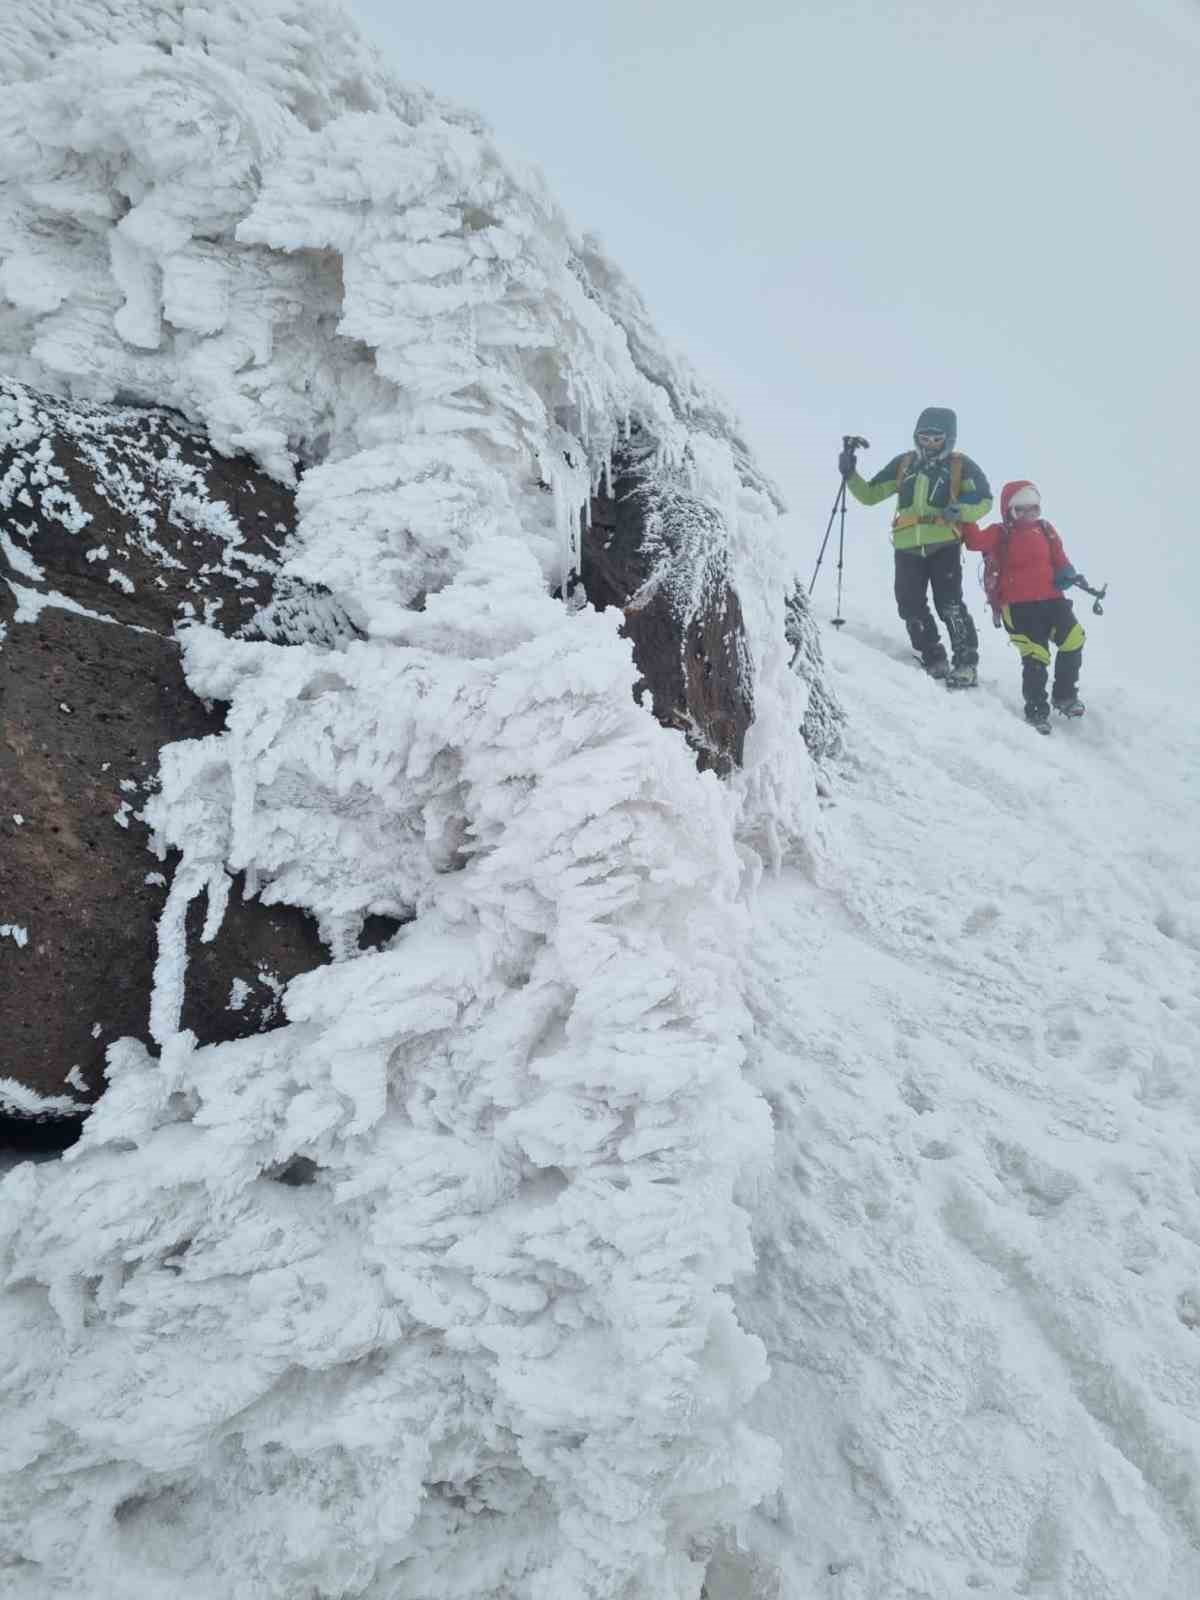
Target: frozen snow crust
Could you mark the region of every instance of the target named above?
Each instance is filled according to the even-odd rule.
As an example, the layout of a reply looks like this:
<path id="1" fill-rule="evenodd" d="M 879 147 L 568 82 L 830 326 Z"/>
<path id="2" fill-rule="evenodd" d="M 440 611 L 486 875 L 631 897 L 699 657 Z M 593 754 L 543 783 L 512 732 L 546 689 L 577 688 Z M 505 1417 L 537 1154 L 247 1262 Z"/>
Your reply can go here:
<path id="1" fill-rule="evenodd" d="M 659 346 L 630 287 L 473 119 L 394 83 L 330 3 L 108 4 L 61 0 L 5 12 L 0 41 L 0 360 L 17 379 L 76 396 L 171 405 L 298 487 L 301 522 L 287 570 L 331 590 L 358 638 L 258 644 L 189 629 L 185 664 L 197 693 L 230 702 L 225 734 L 168 748 L 151 818 L 161 844 L 183 852 L 163 919 L 151 1025 L 161 1060 L 131 1040 L 112 1047 L 109 1092 L 63 1163 L 18 1166 L 4 1181 L 1 1216 L 0 1589 L 17 1596 L 376 1596 L 696 1596 L 711 1537 L 773 1486 L 778 1450 L 741 1420 L 765 1367 L 760 1343 L 739 1328 L 726 1287 L 751 1264 L 745 1198 L 770 1158 L 767 1106 L 745 1078 L 745 894 L 768 859 L 815 846 L 813 771 L 797 735 L 807 695 L 787 669 L 784 566 L 771 526 L 777 506 L 721 409 Z M 554 598 L 581 507 L 632 420 L 658 445 L 650 470 L 711 504 L 746 620 L 757 710 L 743 774 L 722 786 L 633 699 L 634 668 L 613 613 L 571 612 Z M 335 960 L 290 988 L 282 1031 L 203 1050 L 178 1029 L 187 899 L 206 893 L 211 935 L 237 870 L 258 893 L 314 912 Z M 413 917 L 386 951 L 360 956 L 355 934 L 370 911 Z"/>
<path id="2" fill-rule="evenodd" d="M 877 609 L 859 581 L 842 632 L 825 631 L 825 666 L 850 713 L 847 756 L 836 768 L 827 842 L 814 877 L 789 869 L 765 885 L 754 906 L 753 1077 L 772 1103 L 777 1175 L 755 1210 L 756 1277 L 737 1297 L 743 1320 L 764 1339 L 772 1372 L 750 1410 L 784 1445 L 782 1488 L 742 1525 L 743 1550 L 729 1553 L 707 1586 L 715 1600 L 1172 1600 L 1200 1594 L 1200 878 L 1195 848 L 1200 752 L 1194 705 L 1124 683 L 1106 665 L 1105 623 L 1084 604 L 1086 717 L 1041 739 L 1022 722 L 1017 654 L 985 626 L 979 691 L 953 696 L 916 670 L 881 583 Z"/>

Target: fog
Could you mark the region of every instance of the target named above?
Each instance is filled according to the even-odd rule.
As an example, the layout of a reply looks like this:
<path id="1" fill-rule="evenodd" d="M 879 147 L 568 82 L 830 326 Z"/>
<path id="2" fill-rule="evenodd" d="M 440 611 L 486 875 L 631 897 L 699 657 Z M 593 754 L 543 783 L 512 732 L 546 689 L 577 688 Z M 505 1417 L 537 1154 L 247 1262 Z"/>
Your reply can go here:
<path id="1" fill-rule="evenodd" d="M 1112 590 L 1104 618 L 1089 622 L 1088 668 L 1189 690 L 1195 686 L 1200 575 L 1194 473 L 1198 375 L 1196 154 L 1200 147 L 1200 23 L 1195 7 L 1172 0 L 986 0 L 970 7 L 939 0 L 896 7 L 863 0 L 654 1 L 616 0 L 584 11 L 528 0 L 500 8 L 474 0 L 399 9 L 380 0 L 354 0 L 354 12 L 400 74 L 481 111 L 513 153 L 538 163 L 574 224 L 595 232 L 642 290 L 658 324 L 741 413 L 751 441 L 785 493 L 797 566 L 808 576 L 838 482 L 835 462 L 840 434 L 860 431 L 873 441 L 867 471 L 907 445 L 920 407 L 950 404 L 960 413 L 959 442 L 993 481 L 1033 477 L 1077 567 Z M 891 588 L 887 511 L 852 506 L 847 525 L 846 606 L 878 610 Z M 987 657 L 998 672 L 1010 667 L 997 649 Z M 986 610 L 971 580 L 976 618 Z"/>

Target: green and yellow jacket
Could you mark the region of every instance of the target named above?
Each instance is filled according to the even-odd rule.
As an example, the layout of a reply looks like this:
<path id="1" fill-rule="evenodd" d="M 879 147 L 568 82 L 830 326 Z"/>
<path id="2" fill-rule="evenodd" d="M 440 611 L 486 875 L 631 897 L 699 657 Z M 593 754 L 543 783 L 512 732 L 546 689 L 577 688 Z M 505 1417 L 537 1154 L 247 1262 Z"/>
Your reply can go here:
<path id="1" fill-rule="evenodd" d="M 864 505 L 875 505 L 896 494 L 898 503 L 892 526 L 892 540 L 897 551 L 920 550 L 954 541 L 958 537 L 955 526 L 960 522 L 979 522 L 992 507 L 991 489 L 984 474 L 976 463 L 961 453 L 948 453 L 926 464 L 914 450 L 897 456 L 867 481 L 856 470 L 847 481 L 851 493 Z M 954 489 L 958 489 L 956 514 L 948 515 L 946 509 L 955 503 Z"/>

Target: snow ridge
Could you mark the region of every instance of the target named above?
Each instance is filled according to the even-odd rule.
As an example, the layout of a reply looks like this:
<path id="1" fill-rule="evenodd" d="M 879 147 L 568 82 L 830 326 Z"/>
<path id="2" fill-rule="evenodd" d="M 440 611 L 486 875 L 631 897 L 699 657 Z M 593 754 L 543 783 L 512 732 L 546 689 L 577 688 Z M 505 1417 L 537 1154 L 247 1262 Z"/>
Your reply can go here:
<path id="1" fill-rule="evenodd" d="M 0 109 L 0 356 L 17 379 L 76 396 L 178 407 L 224 450 L 246 450 L 298 488 L 300 524 L 284 570 L 299 584 L 322 586 L 348 625 L 290 643 L 231 641 L 199 625 L 185 632 L 186 671 L 198 694 L 230 703 L 225 733 L 169 748 L 150 815 L 161 846 L 182 852 L 163 919 L 151 1023 L 161 1058 L 128 1040 L 110 1050 L 111 1088 L 66 1160 L 8 1175 L 0 1227 L 0 1328 L 21 1357 L 0 1388 L 0 1550 L 19 1594 L 135 1595 L 362 1596 L 696 1596 L 716 1532 L 770 1489 L 778 1451 L 740 1420 L 765 1368 L 759 1343 L 740 1330 L 726 1288 L 751 1262 L 744 1200 L 771 1156 L 766 1105 L 745 1079 L 744 896 L 763 863 L 815 840 L 813 773 L 799 738 L 804 688 L 788 670 L 776 501 L 718 403 L 653 341 L 631 289 L 472 119 L 390 81 L 335 4 L 49 3 L 1 25 L 14 77 Z M 611 614 L 571 613 L 554 599 L 589 492 L 633 422 L 723 527 L 753 656 L 756 714 L 743 775 L 723 787 L 634 702 L 631 654 Z M 206 1049 L 178 1030 L 187 901 L 204 893 L 212 938 L 237 870 L 257 894 L 312 910 L 335 960 L 288 989 L 285 1028 L 257 1039 Z M 357 931 L 372 911 L 411 919 L 383 952 L 360 954 Z"/>

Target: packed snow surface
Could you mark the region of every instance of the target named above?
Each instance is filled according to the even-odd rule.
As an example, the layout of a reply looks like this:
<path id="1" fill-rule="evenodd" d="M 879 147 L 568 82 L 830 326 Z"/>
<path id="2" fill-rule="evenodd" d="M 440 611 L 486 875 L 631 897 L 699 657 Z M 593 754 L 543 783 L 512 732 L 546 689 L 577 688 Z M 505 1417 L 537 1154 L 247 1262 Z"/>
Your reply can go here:
<path id="1" fill-rule="evenodd" d="M 188 629 L 184 657 L 196 692 L 230 706 L 224 734 L 168 748 L 150 816 L 161 844 L 181 850 L 164 913 L 152 1017 L 157 1059 L 135 1040 L 111 1048 L 110 1089 L 62 1161 L 15 1166 L 0 1187 L 0 1591 L 17 1599 L 491 1600 L 850 1600 L 1174 1600 L 1200 1591 L 1200 1174 L 1195 1155 L 1200 1004 L 1195 733 L 1179 709 L 1109 687 L 1082 723 L 1039 741 L 1015 716 L 1015 657 L 988 639 L 982 690 L 954 699 L 915 670 L 882 606 L 828 641 L 833 681 L 849 713 L 845 751 L 818 777 L 797 734 L 810 703 L 783 636 L 789 572 L 774 531 L 775 500 L 721 408 L 659 345 L 630 286 L 473 119 L 391 81 L 334 5 L 51 1 L 0 20 L 0 356 L 18 379 L 82 396 L 170 404 L 299 486 L 302 519 L 288 571 L 331 590 L 354 635 L 275 645 Z M 614 619 L 555 599 L 587 495 L 631 421 L 656 443 L 655 473 L 712 505 L 745 614 L 756 712 L 745 771 L 722 785 L 632 697 L 635 671 Z M 187 901 L 203 894 L 212 937 L 236 871 L 259 893 L 312 910 L 335 959 L 288 988 L 282 1029 L 204 1049 L 178 1028 Z M 410 918 L 385 950 L 359 953 L 357 929 L 373 911 Z"/>
<path id="2" fill-rule="evenodd" d="M 827 666 L 850 717 L 847 755 L 836 767 L 825 847 L 814 878 L 785 871 L 754 904 L 753 1079 L 773 1105 L 776 1173 L 755 1213 L 756 1276 L 738 1299 L 745 1323 L 764 1339 L 773 1374 L 750 1411 L 785 1447 L 780 1491 L 756 1513 L 710 1594 L 879 1600 L 962 1600 L 973 1594 L 1042 1600 L 1167 1600 L 1200 1592 L 1200 927 L 1195 825 L 1200 786 L 1200 738 L 1190 706 L 1118 684 L 1104 669 L 1104 624 L 1084 604 L 1086 717 L 1041 739 L 1021 721 L 1018 656 L 985 627 L 981 690 L 956 696 L 922 678 L 880 596 L 857 596 L 846 630 L 826 637 Z"/>

